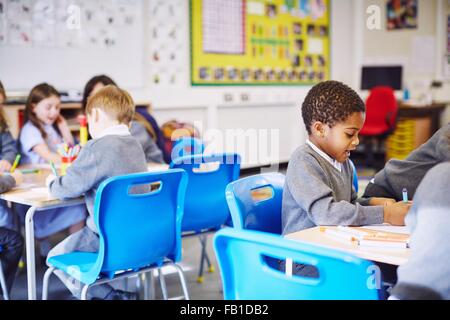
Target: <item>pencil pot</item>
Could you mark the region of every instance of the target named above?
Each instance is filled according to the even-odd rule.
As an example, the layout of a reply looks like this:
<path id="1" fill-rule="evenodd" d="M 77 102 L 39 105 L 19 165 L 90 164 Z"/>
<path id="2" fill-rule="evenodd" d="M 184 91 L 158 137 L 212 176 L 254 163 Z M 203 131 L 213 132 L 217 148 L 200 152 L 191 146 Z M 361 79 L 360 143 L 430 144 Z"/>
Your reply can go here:
<path id="1" fill-rule="evenodd" d="M 61 168 L 61 175 L 65 175 L 66 173 L 67 168 L 75 161 L 76 157 L 77 156 L 72 156 L 74 157 L 62 157 Z"/>

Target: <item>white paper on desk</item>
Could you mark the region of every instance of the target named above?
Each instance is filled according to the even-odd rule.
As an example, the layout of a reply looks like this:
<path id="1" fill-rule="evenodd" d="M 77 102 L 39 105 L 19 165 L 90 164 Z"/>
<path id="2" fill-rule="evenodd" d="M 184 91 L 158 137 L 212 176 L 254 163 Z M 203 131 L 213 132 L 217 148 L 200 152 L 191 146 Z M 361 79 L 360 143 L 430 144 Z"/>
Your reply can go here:
<path id="1" fill-rule="evenodd" d="M 32 194 L 38 194 L 47 197 L 51 197 L 51 195 L 48 188 L 46 187 L 39 187 L 37 188 L 31 188 L 30 191 L 34 193 Z"/>
<path id="2" fill-rule="evenodd" d="M 371 225 L 361 226 L 364 228 L 373 230 L 377 231 L 386 232 L 398 233 L 405 234 L 410 234 L 408 227 L 404 226 L 393 226 L 389 224 L 379 224 L 375 225 Z"/>
<path id="3" fill-rule="evenodd" d="M 46 163 L 42 163 L 38 164 L 33 164 L 33 169 L 46 169 L 51 170 L 51 168 L 50 164 Z M 55 164 L 55 166 L 57 169 L 61 168 L 61 164 Z"/>
<path id="4" fill-rule="evenodd" d="M 38 186 L 34 183 L 21 183 L 21 184 L 11 189 L 14 190 L 19 190 L 28 189 Z"/>

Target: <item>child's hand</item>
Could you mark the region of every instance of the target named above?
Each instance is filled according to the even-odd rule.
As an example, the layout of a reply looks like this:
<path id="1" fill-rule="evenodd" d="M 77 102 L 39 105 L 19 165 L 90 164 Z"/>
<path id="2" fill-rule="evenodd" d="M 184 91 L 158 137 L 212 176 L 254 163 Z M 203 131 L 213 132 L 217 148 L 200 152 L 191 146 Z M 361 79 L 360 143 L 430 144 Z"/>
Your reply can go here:
<path id="1" fill-rule="evenodd" d="M 387 204 L 384 208 L 384 222 L 392 225 L 401 226 L 405 225 L 404 219 L 410 208 L 412 204 L 412 202 L 406 202 L 401 201 L 391 204 Z"/>
<path id="2" fill-rule="evenodd" d="M 6 160 L 1 160 L 0 163 L 0 172 L 9 172 L 9 170 L 10 170 L 12 166 L 10 162 Z"/>
<path id="3" fill-rule="evenodd" d="M 370 205 L 373 206 L 377 206 L 379 205 L 384 206 L 390 204 L 392 204 L 396 203 L 395 199 L 379 197 L 372 197 L 369 202 Z"/>
<path id="4" fill-rule="evenodd" d="M 16 186 L 20 185 L 23 181 L 23 176 L 21 172 L 17 170 L 16 170 L 12 173 L 9 174 L 15 179 L 16 185 Z"/>
<path id="5" fill-rule="evenodd" d="M 52 174 L 49 174 L 46 179 L 46 183 L 45 181 L 47 188 L 50 186 L 51 182 L 55 180 L 56 178 L 56 176 Z"/>
<path id="6" fill-rule="evenodd" d="M 73 138 L 70 130 L 66 120 L 65 119 L 62 115 L 59 115 L 56 121 L 56 123 L 58 127 L 65 142 L 70 144 L 74 144 Z"/>

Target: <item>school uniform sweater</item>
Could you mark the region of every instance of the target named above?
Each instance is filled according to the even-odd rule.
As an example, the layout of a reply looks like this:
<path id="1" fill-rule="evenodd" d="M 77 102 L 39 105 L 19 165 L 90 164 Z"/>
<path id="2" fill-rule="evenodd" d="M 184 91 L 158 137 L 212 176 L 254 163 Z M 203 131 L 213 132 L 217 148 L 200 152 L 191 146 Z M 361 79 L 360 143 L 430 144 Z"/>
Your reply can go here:
<path id="1" fill-rule="evenodd" d="M 437 164 L 441 162 L 450 161 L 450 123 L 449 123 L 436 132 L 428 141 L 415 150 L 404 160 L 391 159 L 386 163 L 385 168 L 376 174 L 373 182 L 376 186 L 380 187 L 394 197 L 398 201 L 402 200 L 402 188 L 407 188 L 409 199 L 412 199 L 420 182 L 428 171 Z M 365 196 L 376 196 L 369 192 L 370 188 L 369 185 Z"/>
<path id="2" fill-rule="evenodd" d="M 382 223 L 384 218 L 383 206 L 367 206 L 370 199 L 358 199 L 352 184 L 353 172 L 349 161 L 342 162 L 340 171 L 310 146 L 306 144 L 296 150 L 289 161 L 283 193 L 282 206 L 282 219 L 283 235 L 320 225 L 361 225 Z"/>
<path id="3" fill-rule="evenodd" d="M 398 281 L 391 294 L 400 299 L 412 299 L 418 296 L 415 291 L 423 291 L 423 288 L 436 292 L 444 299 L 450 299 L 450 282 L 449 278 L 450 272 L 450 237 L 449 233 L 450 227 L 450 162 L 445 162 L 434 167 L 430 170 L 420 184 L 413 200 L 413 205 L 406 217 L 405 222 L 411 233 L 410 244 L 411 251 L 409 260 L 398 268 Z"/>
<path id="4" fill-rule="evenodd" d="M 0 154 L 1 158 L 0 160 L 8 160 L 12 165 L 14 161 L 17 154 L 17 145 L 16 141 L 12 136 L 10 132 L 6 129 L 1 132 L 0 133 Z"/>
<path id="5" fill-rule="evenodd" d="M 122 175 L 147 171 L 147 165 L 142 147 L 136 139 L 130 135 L 128 128 L 124 125 L 118 125 L 102 135 L 102 137 L 91 140 L 83 147 L 78 157 L 72 165 L 68 168 L 65 176 L 61 176 L 50 183 L 49 188 L 52 195 L 59 198 L 75 198 L 84 195 L 89 215 L 87 222 L 87 226 L 92 230 L 96 232 L 96 228 L 93 218 L 93 209 L 96 192 L 100 184 L 107 179 L 114 176 Z"/>
<path id="6" fill-rule="evenodd" d="M 162 152 L 153 140 L 143 125 L 136 121 L 132 121 L 130 131 L 133 137 L 137 139 L 142 146 L 147 162 L 164 163 L 163 154 Z"/>

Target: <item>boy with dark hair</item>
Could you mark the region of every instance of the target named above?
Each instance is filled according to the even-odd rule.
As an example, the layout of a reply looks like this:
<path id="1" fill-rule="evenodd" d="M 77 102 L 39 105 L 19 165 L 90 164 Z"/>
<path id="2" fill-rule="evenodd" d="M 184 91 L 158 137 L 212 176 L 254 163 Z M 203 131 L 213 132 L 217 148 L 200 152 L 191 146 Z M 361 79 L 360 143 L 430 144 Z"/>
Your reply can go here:
<path id="1" fill-rule="evenodd" d="M 377 224 L 385 222 L 395 225 L 404 225 L 404 218 L 409 208 L 410 204 L 383 198 L 358 198 L 352 184 L 353 171 L 348 160 L 351 152 L 359 143 L 358 134 L 364 124 L 365 116 L 365 108 L 364 103 L 354 90 L 342 83 L 335 81 L 326 81 L 316 85 L 309 91 L 302 105 L 302 115 L 308 134 L 308 139 L 306 143 L 295 151 L 291 158 L 288 166 L 283 194 L 282 215 L 283 235 L 319 225 L 358 225 Z"/>

